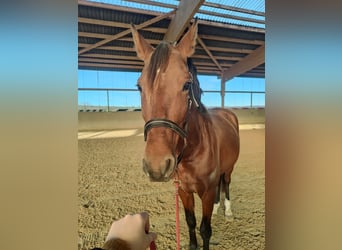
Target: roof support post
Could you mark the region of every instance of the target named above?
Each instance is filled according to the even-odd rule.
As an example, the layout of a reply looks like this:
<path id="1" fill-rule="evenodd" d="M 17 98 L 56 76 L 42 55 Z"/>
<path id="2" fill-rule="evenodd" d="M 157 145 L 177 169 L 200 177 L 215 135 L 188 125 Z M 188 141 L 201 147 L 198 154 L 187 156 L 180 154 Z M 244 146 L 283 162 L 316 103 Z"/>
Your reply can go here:
<path id="1" fill-rule="evenodd" d="M 222 77 L 221 80 L 221 107 L 224 108 L 225 106 L 225 85 L 226 81 L 225 78 Z"/>

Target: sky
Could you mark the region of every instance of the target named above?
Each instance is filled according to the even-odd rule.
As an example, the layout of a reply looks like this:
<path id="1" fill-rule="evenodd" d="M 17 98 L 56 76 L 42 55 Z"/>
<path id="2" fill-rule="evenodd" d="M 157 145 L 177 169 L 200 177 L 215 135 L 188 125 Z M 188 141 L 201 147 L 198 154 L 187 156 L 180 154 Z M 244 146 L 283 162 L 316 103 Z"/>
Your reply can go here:
<path id="1" fill-rule="evenodd" d="M 108 91 L 108 102 L 107 99 L 107 91 L 81 90 L 78 91 L 78 104 L 80 109 L 85 109 L 89 106 L 107 107 L 109 102 L 109 107 L 119 107 L 140 108 L 140 94 L 137 90 L 136 86 L 137 80 L 140 75 L 140 72 L 125 72 L 107 71 L 85 70 L 78 70 L 78 88 L 119 89 L 130 89 L 135 91 Z M 208 107 L 217 107 L 221 106 L 221 97 L 220 93 L 205 92 L 208 91 L 220 91 L 221 80 L 214 76 L 199 75 L 200 86 L 204 92 L 202 96 L 202 102 Z M 253 93 L 251 106 L 251 93 L 226 93 L 225 100 L 225 107 L 265 107 L 265 93 Z M 252 91 L 265 92 L 265 79 L 253 78 L 246 78 L 236 77 L 226 83 L 226 91 Z"/>

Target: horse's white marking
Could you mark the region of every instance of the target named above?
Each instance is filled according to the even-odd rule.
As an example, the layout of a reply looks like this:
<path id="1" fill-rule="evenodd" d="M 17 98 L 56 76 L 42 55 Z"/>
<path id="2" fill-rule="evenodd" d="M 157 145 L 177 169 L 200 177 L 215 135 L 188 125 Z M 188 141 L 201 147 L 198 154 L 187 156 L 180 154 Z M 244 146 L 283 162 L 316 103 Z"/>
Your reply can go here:
<path id="1" fill-rule="evenodd" d="M 216 175 L 218 168 L 217 166 L 214 171 L 211 174 L 210 172 L 209 178 L 209 182 L 215 181 L 214 180 L 216 177 Z M 216 215 L 219 207 L 220 206 L 220 202 L 216 203 L 214 203 L 213 212 L 214 213 L 211 213 Z"/>
<path id="2" fill-rule="evenodd" d="M 233 214 L 231 210 L 231 204 L 230 200 L 226 199 L 225 200 L 225 216 L 233 216 Z"/>
<path id="3" fill-rule="evenodd" d="M 212 214 L 217 215 L 217 212 L 220 205 L 220 202 L 216 203 L 214 203 L 213 212 Z"/>

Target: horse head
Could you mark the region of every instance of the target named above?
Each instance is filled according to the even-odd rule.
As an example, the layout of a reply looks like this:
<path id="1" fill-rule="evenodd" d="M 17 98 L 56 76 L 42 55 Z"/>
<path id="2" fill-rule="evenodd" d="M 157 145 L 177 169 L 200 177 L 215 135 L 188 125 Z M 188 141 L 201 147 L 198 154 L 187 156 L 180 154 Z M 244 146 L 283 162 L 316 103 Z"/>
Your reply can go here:
<path id="1" fill-rule="evenodd" d="M 144 66 L 137 85 L 141 95 L 141 102 L 142 116 L 146 123 L 144 131 L 146 144 L 143 162 L 143 170 L 149 176 L 152 181 L 167 181 L 171 179 L 182 156 L 182 152 L 186 144 L 187 132 L 187 118 L 193 102 L 193 77 L 189 69 L 187 62 L 187 58 L 193 54 L 195 49 L 197 34 L 197 21 L 189 29 L 177 45 L 166 42 L 162 42 L 155 48 L 148 43 L 137 31 L 132 24 L 132 33 L 136 51 L 139 58 L 144 61 Z"/>

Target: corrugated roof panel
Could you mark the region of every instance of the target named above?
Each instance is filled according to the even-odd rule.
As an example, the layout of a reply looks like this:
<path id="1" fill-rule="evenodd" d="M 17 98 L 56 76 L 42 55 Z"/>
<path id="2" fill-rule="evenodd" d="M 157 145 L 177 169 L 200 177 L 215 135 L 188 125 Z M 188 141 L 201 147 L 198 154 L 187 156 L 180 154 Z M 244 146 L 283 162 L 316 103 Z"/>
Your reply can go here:
<path id="1" fill-rule="evenodd" d="M 205 3 L 211 3 L 238 8 L 261 12 L 265 12 L 265 0 L 207 0 L 200 8 L 200 10 L 207 11 L 218 14 L 196 13 L 195 17 L 206 20 L 245 26 L 261 28 L 266 28 L 264 23 L 255 22 L 246 20 L 238 20 L 239 17 L 243 18 L 256 19 L 261 21 L 265 21 L 265 16 L 254 15 L 249 13 L 246 13 L 224 9 L 223 8 L 206 6 Z M 117 5 L 126 7 L 139 9 L 146 10 L 163 13 L 167 13 L 173 9 L 172 7 L 168 8 L 154 5 L 148 3 L 144 4 L 142 3 L 138 3 L 133 0 L 132 1 L 126 0 L 91 0 L 89 1 Z M 167 4 L 177 7 L 179 5 L 179 1 L 173 0 L 155 0 L 151 2 Z"/>
<path id="2" fill-rule="evenodd" d="M 91 8 L 87 6 L 81 6 L 79 5 L 78 9 L 79 17 L 84 17 L 102 20 L 117 22 L 134 23 L 138 23 L 146 21 L 154 17 L 155 16 L 143 14 L 136 15 L 138 14 L 115 10 L 105 9 Z"/>
<path id="3" fill-rule="evenodd" d="M 199 10 L 205 11 L 209 11 L 213 13 L 217 13 L 217 15 L 213 15 L 202 13 L 196 13 L 195 17 L 212 21 L 239 25 L 246 26 L 261 28 L 265 28 L 265 24 L 253 21 L 253 19 L 259 20 L 261 22 L 265 22 L 265 17 L 259 15 L 248 13 L 244 13 L 236 10 L 228 10 L 223 8 L 213 7 L 202 5 Z M 265 6 L 264 1 L 249 0 L 228 0 L 230 1 L 207 0 L 206 3 L 211 3 L 238 8 L 261 12 L 265 12 Z M 239 18 L 245 19 L 243 18 L 251 19 L 250 21 L 246 20 L 239 20 Z"/>
<path id="4" fill-rule="evenodd" d="M 112 4 L 126 7 L 139 9 L 153 11 L 163 13 L 167 13 L 167 12 L 171 11 L 171 9 L 153 5 L 138 3 L 133 1 L 115 0 L 91 0 L 89 1 L 96 2 L 110 4 Z M 171 2 L 169 1 L 156 1 L 154 2 L 159 2 L 166 3 Z M 174 4 L 175 1 L 171 1 Z"/>

